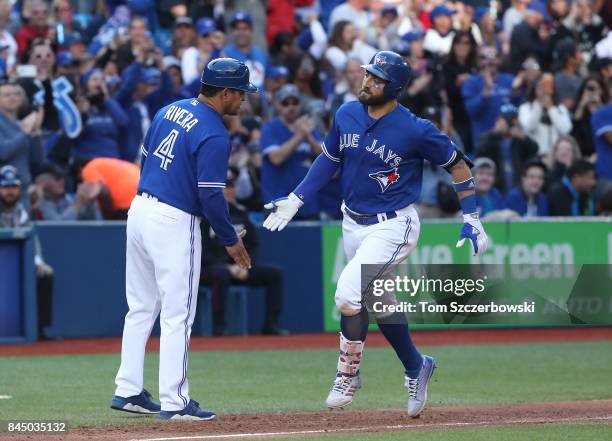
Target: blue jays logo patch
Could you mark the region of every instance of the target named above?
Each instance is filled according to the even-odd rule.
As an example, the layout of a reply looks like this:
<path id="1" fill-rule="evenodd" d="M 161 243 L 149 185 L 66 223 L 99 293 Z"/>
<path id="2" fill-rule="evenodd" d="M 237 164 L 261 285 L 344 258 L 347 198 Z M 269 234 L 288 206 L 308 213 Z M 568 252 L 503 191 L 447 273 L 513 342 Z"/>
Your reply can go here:
<path id="1" fill-rule="evenodd" d="M 375 64 L 383 64 L 387 62 L 386 57 L 383 55 L 377 55 L 375 58 Z"/>
<path id="2" fill-rule="evenodd" d="M 399 180 L 400 176 L 397 168 L 390 169 L 392 170 L 381 171 L 369 174 L 369 177 L 377 181 L 380 186 L 383 193 L 393 184 Z"/>

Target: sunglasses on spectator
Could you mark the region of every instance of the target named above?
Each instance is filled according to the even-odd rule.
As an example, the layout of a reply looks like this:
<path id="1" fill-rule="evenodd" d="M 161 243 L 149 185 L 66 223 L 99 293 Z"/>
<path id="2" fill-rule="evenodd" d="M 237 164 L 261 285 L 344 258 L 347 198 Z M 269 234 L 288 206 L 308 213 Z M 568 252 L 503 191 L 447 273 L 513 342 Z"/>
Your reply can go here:
<path id="1" fill-rule="evenodd" d="M 496 54 L 492 52 L 488 53 L 481 53 L 478 57 L 482 60 L 492 60 L 496 59 Z"/>
<path id="2" fill-rule="evenodd" d="M 292 99 L 288 99 L 283 101 L 282 100 L 281 105 L 284 107 L 294 106 L 298 106 L 300 104 L 298 100 Z"/>
<path id="3" fill-rule="evenodd" d="M 525 69 L 540 69 L 540 67 L 538 63 L 524 63 L 523 65 L 522 63 L 522 68 Z"/>

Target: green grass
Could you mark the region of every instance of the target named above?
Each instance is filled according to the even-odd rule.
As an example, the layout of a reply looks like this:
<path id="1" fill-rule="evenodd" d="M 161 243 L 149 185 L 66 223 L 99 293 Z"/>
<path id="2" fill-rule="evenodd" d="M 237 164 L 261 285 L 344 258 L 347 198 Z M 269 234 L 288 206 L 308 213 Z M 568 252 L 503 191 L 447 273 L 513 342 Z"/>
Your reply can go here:
<path id="1" fill-rule="evenodd" d="M 603 399 L 612 397 L 612 344 L 599 343 L 582 343 L 443 346 L 425 348 L 425 352 L 435 356 L 439 367 L 430 390 L 430 406 L 442 405 L 508 403 L 543 401 Z M 203 405 L 221 414 L 323 410 L 323 403 L 333 378 L 337 354 L 335 350 L 293 350 L 289 351 L 236 352 L 199 352 L 191 354 L 189 373 L 191 395 Z M 119 354 L 31 357 L 0 357 L 0 395 L 13 395 L 13 400 L 0 400 L 0 414 L 4 420 L 45 419 L 66 419 L 70 426 L 96 426 L 147 423 L 142 419 L 111 411 L 108 407 L 114 391 L 114 377 L 119 364 Z M 401 367 L 391 349 L 368 349 L 366 344 L 362 374 L 364 385 L 352 408 L 402 408 L 406 398 Z M 157 355 L 149 354 L 145 366 L 145 386 L 157 397 Z"/>
<path id="2" fill-rule="evenodd" d="M 519 441 L 523 440 L 536 441 L 600 441 L 612 439 L 612 425 L 607 425 L 585 424 L 586 425 L 532 425 L 505 427 L 447 430 L 436 430 L 401 432 L 368 433 L 337 435 L 329 435 L 301 438 L 308 441 L 403 441 L 407 440 L 414 441 Z M 292 441 L 297 438 L 274 438 L 275 441 Z"/>

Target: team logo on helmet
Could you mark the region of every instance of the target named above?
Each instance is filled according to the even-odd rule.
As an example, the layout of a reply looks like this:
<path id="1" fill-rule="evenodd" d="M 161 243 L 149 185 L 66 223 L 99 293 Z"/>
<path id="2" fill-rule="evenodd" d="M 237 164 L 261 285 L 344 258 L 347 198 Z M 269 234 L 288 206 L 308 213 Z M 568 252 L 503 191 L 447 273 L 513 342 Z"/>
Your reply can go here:
<path id="1" fill-rule="evenodd" d="M 375 64 L 383 64 L 387 62 L 386 56 L 378 54 L 375 58 Z"/>
<path id="2" fill-rule="evenodd" d="M 377 181 L 381 188 L 381 191 L 384 193 L 390 186 L 398 181 L 400 177 L 397 167 L 390 170 L 382 171 L 377 172 L 369 174 L 369 177 Z"/>

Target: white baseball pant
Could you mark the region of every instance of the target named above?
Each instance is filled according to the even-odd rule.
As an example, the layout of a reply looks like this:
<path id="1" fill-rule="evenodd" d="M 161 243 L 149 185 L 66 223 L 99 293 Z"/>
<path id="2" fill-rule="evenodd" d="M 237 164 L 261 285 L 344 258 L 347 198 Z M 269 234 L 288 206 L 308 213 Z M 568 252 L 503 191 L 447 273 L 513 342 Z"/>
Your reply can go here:
<path id="1" fill-rule="evenodd" d="M 405 208 L 396 211 L 398 217 L 371 225 L 360 225 L 346 214 L 346 208 L 343 203 L 342 210 L 344 214 L 342 226 L 343 230 L 343 243 L 348 262 L 341 274 L 338 281 L 335 296 L 336 307 L 343 315 L 350 316 L 358 314 L 362 307 L 362 294 L 361 265 L 369 264 L 388 266 L 402 262 L 412 251 L 416 247 L 420 230 L 420 222 L 417 213 L 412 204 Z"/>
<path id="2" fill-rule="evenodd" d="M 159 373 L 159 394 L 162 410 L 171 411 L 181 410 L 186 407 L 190 399 L 187 377 L 189 341 L 196 308 L 201 260 L 201 243 L 200 218 L 144 195 L 135 197 L 128 213 L 126 267 L 126 294 L 129 310 L 125 318 L 122 344 L 121 363 L 116 379 L 116 395 L 126 397 L 139 394 L 143 388 L 143 369 L 146 343 L 159 313 L 161 327 Z"/>

